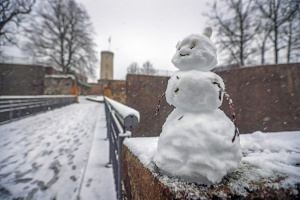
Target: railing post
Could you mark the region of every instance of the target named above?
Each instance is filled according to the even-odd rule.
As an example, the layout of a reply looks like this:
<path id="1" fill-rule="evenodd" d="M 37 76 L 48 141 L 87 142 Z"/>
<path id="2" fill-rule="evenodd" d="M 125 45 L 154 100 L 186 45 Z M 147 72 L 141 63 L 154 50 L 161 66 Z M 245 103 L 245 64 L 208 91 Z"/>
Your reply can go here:
<path id="1" fill-rule="evenodd" d="M 13 101 L 11 99 L 10 102 L 10 107 L 9 116 L 9 120 L 12 120 L 13 118 L 13 108 L 12 110 L 13 105 Z"/>
<path id="2" fill-rule="evenodd" d="M 118 199 L 122 200 L 122 176 L 123 178 L 122 173 L 122 145 L 125 138 L 125 137 L 122 136 L 120 132 L 118 135 L 118 182 L 117 189 Z M 127 127 L 123 126 L 123 134 L 127 133 L 126 132 L 126 128 Z"/>
<path id="3" fill-rule="evenodd" d="M 125 138 L 121 136 L 121 138 L 119 135 L 118 140 L 119 144 L 118 145 L 118 199 L 122 200 L 122 146 L 124 139 Z"/>
<path id="4" fill-rule="evenodd" d="M 107 168 L 111 168 L 112 166 L 112 154 L 113 148 L 112 144 L 111 131 L 111 121 L 112 119 L 110 110 L 108 106 L 109 106 L 107 102 L 105 101 L 104 100 L 105 108 L 106 116 L 107 126 L 106 124 L 107 128 L 107 134 L 106 139 L 110 140 L 109 141 L 109 160 L 107 164 L 106 165 Z"/>
<path id="5" fill-rule="evenodd" d="M 108 98 L 104 98 L 106 116 L 107 126 L 107 137 L 109 140 L 109 162 L 105 167 L 111 166 L 111 162 L 112 163 L 115 182 L 117 197 L 118 200 L 122 200 L 122 145 L 125 137 L 130 137 L 131 133 L 129 130 L 137 125 L 139 120 L 139 113 L 135 110 L 112 100 Z"/>

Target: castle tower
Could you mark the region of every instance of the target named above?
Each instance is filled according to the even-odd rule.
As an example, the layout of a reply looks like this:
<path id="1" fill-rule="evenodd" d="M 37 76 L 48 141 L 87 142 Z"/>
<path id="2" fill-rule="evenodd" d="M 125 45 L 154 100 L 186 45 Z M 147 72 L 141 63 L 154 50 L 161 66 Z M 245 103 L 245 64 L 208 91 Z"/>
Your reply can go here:
<path id="1" fill-rule="evenodd" d="M 108 51 L 102 51 L 101 54 L 101 65 L 100 76 L 100 80 L 113 80 L 113 58 L 114 54 L 112 52 Z"/>

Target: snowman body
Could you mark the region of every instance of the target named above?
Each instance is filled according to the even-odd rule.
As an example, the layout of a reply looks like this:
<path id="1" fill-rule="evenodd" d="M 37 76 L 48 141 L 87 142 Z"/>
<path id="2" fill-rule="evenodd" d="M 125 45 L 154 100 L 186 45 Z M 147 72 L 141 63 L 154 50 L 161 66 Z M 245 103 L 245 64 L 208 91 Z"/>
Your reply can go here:
<path id="1" fill-rule="evenodd" d="M 195 182 L 208 185 L 218 183 L 229 171 L 237 168 L 242 156 L 239 138 L 232 144 L 232 139 L 235 129 L 235 127 L 231 120 L 219 108 L 222 105 L 223 95 L 221 95 L 219 86 L 225 88 L 222 78 L 216 74 L 208 71 L 216 65 L 216 53 L 215 48 L 208 36 L 204 35 L 192 35 L 187 37 L 178 46 L 172 61 L 180 70 L 174 73 L 168 82 L 166 93 L 166 98 L 167 102 L 175 107 L 164 123 L 158 142 L 157 152 L 154 158 L 154 161 L 160 170 L 165 173 L 173 176 L 177 176 L 191 182 Z M 184 50 L 183 45 L 189 48 Z"/>

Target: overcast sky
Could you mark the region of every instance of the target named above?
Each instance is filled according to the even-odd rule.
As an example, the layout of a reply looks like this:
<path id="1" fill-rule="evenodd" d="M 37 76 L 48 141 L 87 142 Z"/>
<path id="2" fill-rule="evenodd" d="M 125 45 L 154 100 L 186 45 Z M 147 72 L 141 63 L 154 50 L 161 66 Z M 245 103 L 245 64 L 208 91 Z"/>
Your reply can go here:
<path id="1" fill-rule="evenodd" d="M 175 51 L 175 47 L 178 41 L 184 37 L 192 33 L 201 33 L 207 25 L 209 25 L 207 18 L 204 18 L 202 14 L 209 9 L 206 5 L 207 2 L 213 2 L 208 0 L 125 0 L 78 0 L 76 1 L 84 5 L 90 17 L 95 29 L 95 38 L 98 46 L 99 58 L 100 61 L 100 52 L 109 49 L 109 44 L 108 40 L 111 36 L 111 45 L 110 49 L 114 54 L 114 79 L 125 79 L 128 66 L 133 62 L 137 62 L 140 68 L 145 61 L 150 61 L 156 69 L 176 71 L 177 70 L 170 61 Z M 100 75 L 100 63 L 97 71 L 97 78 L 99 79 Z M 212 39 L 215 38 L 213 33 Z"/>
<path id="2" fill-rule="evenodd" d="M 183 39 L 186 36 L 193 33 L 202 33 L 205 27 L 210 25 L 209 20 L 202 14 L 209 11 L 208 2 L 212 3 L 212 0 L 75 0 L 84 6 L 88 13 L 95 30 L 94 38 L 97 45 L 98 60 L 95 80 L 89 79 L 89 82 L 97 82 L 100 76 L 100 52 L 109 50 L 114 53 L 114 79 L 126 79 L 127 67 L 133 62 L 137 62 L 140 67 L 147 61 L 150 61 L 156 69 L 173 71 L 177 70 L 170 61 L 175 51 L 175 47 L 178 41 Z M 24 59 L 28 58 L 22 54 L 22 52 L 15 47 L 11 48 L 7 47 L 5 53 L 9 56 L 16 56 Z M 109 47 L 108 37 L 111 37 L 111 46 Z M 213 42 L 215 38 L 213 32 L 212 38 Z"/>

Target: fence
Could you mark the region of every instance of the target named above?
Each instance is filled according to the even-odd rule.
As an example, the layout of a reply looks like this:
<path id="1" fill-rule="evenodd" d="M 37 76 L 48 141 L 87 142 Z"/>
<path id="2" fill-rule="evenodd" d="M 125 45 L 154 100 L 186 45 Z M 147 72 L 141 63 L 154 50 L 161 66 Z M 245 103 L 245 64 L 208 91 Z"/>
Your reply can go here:
<path id="1" fill-rule="evenodd" d="M 129 130 L 137 126 L 139 122 L 139 112 L 133 109 L 106 97 L 104 99 L 105 105 L 105 109 L 107 125 L 107 137 L 109 140 L 109 161 L 106 167 L 113 167 L 113 171 L 116 189 L 117 195 L 117 199 L 120 200 L 122 199 L 122 144 L 125 137 L 130 137 L 131 133 Z"/>
<path id="2" fill-rule="evenodd" d="M 0 125 L 22 117 L 40 112 L 49 110 L 71 104 L 76 102 L 76 96 L 70 95 L 41 95 L 37 96 L 0 96 Z"/>

